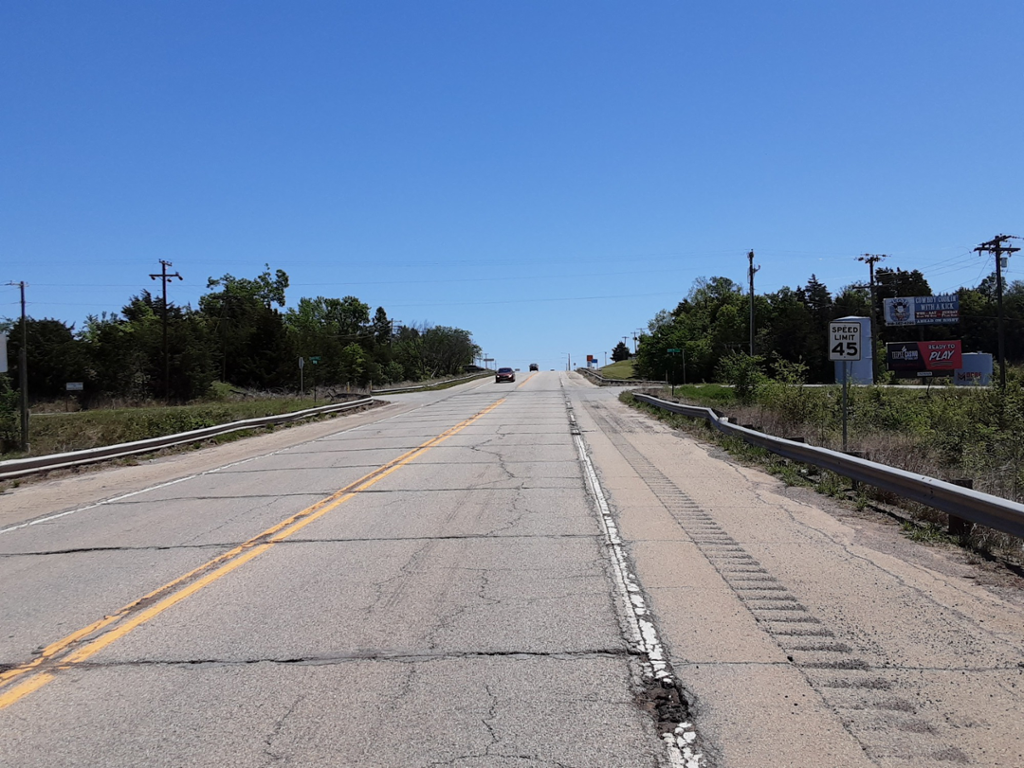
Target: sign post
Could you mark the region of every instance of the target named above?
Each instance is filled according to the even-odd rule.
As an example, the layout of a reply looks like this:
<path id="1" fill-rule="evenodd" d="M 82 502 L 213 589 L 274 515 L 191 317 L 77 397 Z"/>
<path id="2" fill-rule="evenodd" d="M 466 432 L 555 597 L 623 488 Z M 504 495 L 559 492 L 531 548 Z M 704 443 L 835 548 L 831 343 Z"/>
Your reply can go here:
<path id="1" fill-rule="evenodd" d="M 317 385 L 316 368 L 321 360 L 321 356 L 310 356 L 310 363 L 314 366 L 313 373 L 313 384 L 314 394 L 313 401 L 315 407 L 317 400 Z"/>
<path id="2" fill-rule="evenodd" d="M 829 360 L 843 362 L 843 385 L 842 404 L 843 416 L 842 427 L 843 431 L 842 446 L 843 453 L 847 452 L 848 436 L 848 392 L 850 373 L 850 362 L 861 360 L 862 352 L 861 325 L 857 323 L 831 322 L 829 326 Z"/>
<path id="3" fill-rule="evenodd" d="M 673 356 L 673 360 L 671 382 L 671 392 L 674 397 L 674 385 L 676 365 L 675 362 L 675 356 L 681 354 L 682 350 L 679 348 L 666 349 L 669 355 Z M 685 367 L 684 370 L 684 379 L 683 383 L 685 384 Z M 684 359 L 684 367 L 685 365 L 685 357 Z"/>
<path id="4" fill-rule="evenodd" d="M 72 392 L 80 393 L 84 392 L 84 382 L 66 382 L 66 392 L 71 393 Z M 66 399 L 66 411 L 70 410 L 70 395 Z"/>

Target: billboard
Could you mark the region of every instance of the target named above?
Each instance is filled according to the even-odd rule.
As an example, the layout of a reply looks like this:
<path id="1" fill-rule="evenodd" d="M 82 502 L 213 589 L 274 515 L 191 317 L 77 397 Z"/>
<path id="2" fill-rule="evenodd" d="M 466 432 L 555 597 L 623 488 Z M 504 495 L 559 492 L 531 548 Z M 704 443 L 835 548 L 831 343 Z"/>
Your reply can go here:
<path id="1" fill-rule="evenodd" d="M 892 326 L 951 324 L 959 322 L 959 296 L 955 293 L 924 297 L 904 297 L 888 298 L 883 300 L 885 325 Z"/>
<path id="2" fill-rule="evenodd" d="M 960 339 L 950 341 L 928 341 L 887 343 L 886 348 L 887 368 L 900 377 L 911 377 L 941 375 L 952 375 L 955 370 L 962 367 L 962 353 Z"/>
<path id="3" fill-rule="evenodd" d="M 993 355 L 986 353 L 962 353 L 962 366 L 954 372 L 954 384 L 958 386 L 990 386 L 993 370 Z"/>

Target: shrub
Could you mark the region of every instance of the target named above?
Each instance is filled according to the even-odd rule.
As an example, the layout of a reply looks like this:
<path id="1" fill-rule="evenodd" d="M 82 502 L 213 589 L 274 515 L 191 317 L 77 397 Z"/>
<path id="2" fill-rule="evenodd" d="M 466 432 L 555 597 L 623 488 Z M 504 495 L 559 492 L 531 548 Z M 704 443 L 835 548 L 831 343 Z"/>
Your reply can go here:
<path id="1" fill-rule="evenodd" d="M 20 440 L 20 420 L 19 395 L 17 391 L 12 388 L 9 377 L 5 374 L 0 374 L 0 452 L 11 449 L 18 445 Z"/>
<path id="2" fill-rule="evenodd" d="M 716 374 L 719 379 L 734 386 L 737 398 L 743 402 L 749 402 L 754 399 L 758 389 L 769 380 L 763 370 L 764 358 L 757 356 L 751 356 L 737 352 L 733 352 L 721 359 Z"/>

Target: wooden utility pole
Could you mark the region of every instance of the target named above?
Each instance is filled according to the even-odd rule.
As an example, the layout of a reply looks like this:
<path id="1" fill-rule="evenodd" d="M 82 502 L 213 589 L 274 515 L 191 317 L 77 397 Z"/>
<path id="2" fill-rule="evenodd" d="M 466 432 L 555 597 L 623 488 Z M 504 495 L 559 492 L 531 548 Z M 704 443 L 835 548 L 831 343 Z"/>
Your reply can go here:
<path id="1" fill-rule="evenodd" d="M 160 274 L 150 274 L 151 279 L 161 279 L 162 285 L 162 296 L 163 306 L 162 319 L 164 371 L 164 395 L 165 401 L 169 401 L 169 370 L 168 331 L 167 288 L 168 281 L 175 278 L 183 280 L 179 273 L 168 274 L 167 269 L 172 263 L 161 259 L 162 271 Z"/>
<path id="2" fill-rule="evenodd" d="M 1007 258 L 1014 253 L 1020 251 L 1020 247 L 1012 247 L 1003 243 L 1011 239 L 1020 239 L 1013 236 L 999 235 L 991 240 L 983 243 L 973 250 L 980 253 L 992 253 L 995 259 L 998 324 L 997 328 L 998 338 L 998 357 L 1000 369 L 1000 388 L 1005 391 L 1006 385 L 1005 354 L 1005 346 L 1002 277 L 1003 258 Z"/>
<path id="3" fill-rule="evenodd" d="M 750 250 L 748 254 L 749 265 L 748 269 L 749 285 L 750 318 L 749 327 L 749 353 L 752 358 L 755 354 L 755 311 L 754 288 L 754 276 L 761 266 L 755 267 L 753 263 L 754 255 L 754 251 Z"/>
<path id="4" fill-rule="evenodd" d="M 873 384 L 877 382 L 877 368 L 876 337 L 877 331 L 874 269 L 874 265 L 878 262 L 888 257 L 884 254 L 877 255 L 869 254 L 865 254 L 857 259 L 868 264 L 869 268 L 870 318 L 871 325 L 870 332 L 872 379 Z"/>
<path id="5" fill-rule="evenodd" d="M 23 280 L 19 282 L 9 282 L 8 285 L 20 287 L 21 321 L 21 343 L 19 353 L 19 378 L 21 433 L 21 450 L 26 453 L 30 451 L 29 434 L 28 383 L 27 372 L 27 325 L 25 292 L 26 284 Z"/>

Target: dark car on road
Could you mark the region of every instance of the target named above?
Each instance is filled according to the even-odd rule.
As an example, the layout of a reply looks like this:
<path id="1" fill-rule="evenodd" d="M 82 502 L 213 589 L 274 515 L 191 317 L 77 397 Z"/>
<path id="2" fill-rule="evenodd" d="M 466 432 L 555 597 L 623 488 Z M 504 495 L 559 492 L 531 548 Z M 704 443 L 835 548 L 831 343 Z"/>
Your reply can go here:
<path id="1" fill-rule="evenodd" d="M 539 371 L 539 365 L 536 363 L 531 363 L 529 366 L 529 370 L 532 371 Z"/>
<path id="2" fill-rule="evenodd" d="M 504 381 L 513 382 L 515 381 L 515 373 L 513 369 L 509 367 L 502 367 L 497 370 L 496 377 L 496 383 L 500 383 Z"/>

